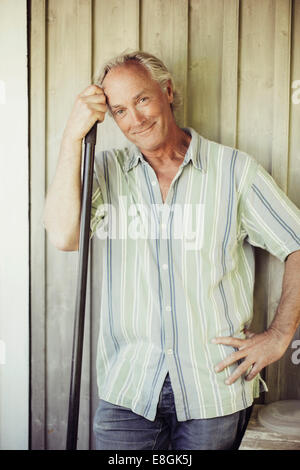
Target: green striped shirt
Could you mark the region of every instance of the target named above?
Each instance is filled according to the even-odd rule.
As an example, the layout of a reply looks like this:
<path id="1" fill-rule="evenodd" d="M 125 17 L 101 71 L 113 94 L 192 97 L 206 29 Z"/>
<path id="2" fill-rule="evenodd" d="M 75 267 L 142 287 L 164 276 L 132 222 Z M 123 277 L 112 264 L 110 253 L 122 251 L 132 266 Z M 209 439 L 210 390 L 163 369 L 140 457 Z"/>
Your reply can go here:
<path id="1" fill-rule="evenodd" d="M 224 382 L 237 366 L 237 363 L 216 374 L 213 367 L 234 351 L 232 347 L 212 344 L 211 339 L 217 336 L 232 336 L 244 338 L 243 328 L 250 325 L 253 315 L 254 245 L 267 250 L 282 261 L 292 252 L 300 249 L 300 211 L 279 188 L 271 177 L 255 159 L 244 152 L 207 140 L 190 128 L 186 130 L 192 137 L 187 153 L 172 182 L 164 204 L 156 174 L 135 145 L 120 150 L 104 151 L 97 155 L 95 161 L 91 224 L 91 237 L 96 233 L 94 249 L 100 250 L 103 267 L 101 294 L 100 325 L 96 367 L 100 399 L 126 407 L 150 420 L 154 420 L 160 393 L 165 377 L 169 373 L 174 393 L 178 421 L 199 418 L 208 418 L 230 414 L 250 406 L 262 387 L 267 388 L 259 376 L 249 382 L 242 377 L 229 387 Z"/>

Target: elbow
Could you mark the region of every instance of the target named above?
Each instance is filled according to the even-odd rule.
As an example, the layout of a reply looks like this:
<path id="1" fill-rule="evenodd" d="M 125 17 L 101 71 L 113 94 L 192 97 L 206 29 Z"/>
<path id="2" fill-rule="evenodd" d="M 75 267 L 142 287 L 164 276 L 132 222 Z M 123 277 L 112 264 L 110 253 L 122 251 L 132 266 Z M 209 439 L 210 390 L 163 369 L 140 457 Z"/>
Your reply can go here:
<path id="1" fill-rule="evenodd" d="M 79 249 L 79 243 L 80 242 L 75 239 L 70 239 L 66 237 L 55 236 L 50 234 L 49 235 L 49 240 L 58 250 L 68 252 L 74 251 L 78 251 Z"/>
<path id="2" fill-rule="evenodd" d="M 52 213 L 49 212 L 45 206 L 43 217 L 43 224 L 45 229 L 47 233 L 48 238 L 51 244 L 61 251 L 79 251 L 79 244 L 80 222 L 74 225 L 70 220 L 62 222 L 53 217 Z"/>
<path id="3" fill-rule="evenodd" d="M 79 249 L 79 244 L 75 243 L 69 243 L 65 242 L 59 243 L 59 242 L 55 244 L 55 246 L 58 250 L 66 252 L 71 252 L 78 251 Z"/>
<path id="4" fill-rule="evenodd" d="M 61 251 L 78 251 L 79 249 L 79 235 L 75 236 L 74 237 L 74 233 L 70 235 L 71 234 L 66 234 L 62 232 L 53 231 L 48 228 L 46 223 L 44 223 L 44 226 L 47 233 L 48 238 L 51 244 L 56 248 Z"/>

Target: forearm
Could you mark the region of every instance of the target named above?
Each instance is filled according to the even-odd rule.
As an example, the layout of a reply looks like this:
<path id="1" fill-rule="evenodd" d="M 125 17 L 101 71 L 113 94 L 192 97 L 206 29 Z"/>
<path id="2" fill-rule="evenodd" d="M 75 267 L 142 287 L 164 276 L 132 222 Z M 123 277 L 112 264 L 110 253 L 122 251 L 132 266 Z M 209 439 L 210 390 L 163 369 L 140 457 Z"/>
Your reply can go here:
<path id="1" fill-rule="evenodd" d="M 273 320 L 267 331 L 256 334 L 248 332 L 248 337 L 244 339 L 232 337 L 218 337 L 212 341 L 217 344 L 222 344 L 234 347 L 237 351 L 228 356 L 215 367 L 215 372 L 221 372 L 227 367 L 238 361 L 242 361 L 226 381 L 229 385 L 233 383 L 243 374 L 248 373 L 246 379 L 251 380 L 265 367 L 281 358 L 288 347 L 300 322 L 300 250 L 290 254 L 285 263 L 285 269 L 283 278 L 281 298 L 275 315 Z M 250 373 L 247 372 L 251 366 Z"/>
<path id="2" fill-rule="evenodd" d="M 75 140 L 70 138 L 64 134 L 62 141 L 55 175 L 47 194 L 44 212 L 44 223 L 50 239 L 53 244 L 58 248 L 62 250 L 72 251 L 78 249 L 80 225 L 81 193 L 81 140 Z"/>
<path id="3" fill-rule="evenodd" d="M 80 230 L 81 202 L 81 148 L 82 140 L 87 133 L 96 121 L 103 122 L 107 110 L 106 97 L 102 88 L 95 85 L 90 85 L 81 93 L 76 98 L 71 114 L 67 123 L 61 145 L 58 162 L 54 179 L 48 191 L 45 203 L 44 216 L 44 224 L 49 236 L 50 240 L 57 248 L 67 251 L 71 251 L 78 250 Z"/>
<path id="4" fill-rule="evenodd" d="M 285 263 L 285 269 L 283 278 L 281 298 L 273 320 L 268 329 L 273 331 L 278 335 L 279 339 L 285 343 L 287 347 L 292 339 L 298 326 L 300 325 L 300 250 L 290 254 Z"/>

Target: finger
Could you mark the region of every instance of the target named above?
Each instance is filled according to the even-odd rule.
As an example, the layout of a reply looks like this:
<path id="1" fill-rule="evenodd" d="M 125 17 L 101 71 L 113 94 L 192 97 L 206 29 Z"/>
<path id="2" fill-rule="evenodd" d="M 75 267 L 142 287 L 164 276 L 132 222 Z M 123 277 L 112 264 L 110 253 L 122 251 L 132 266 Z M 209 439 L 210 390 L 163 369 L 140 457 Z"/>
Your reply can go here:
<path id="1" fill-rule="evenodd" d="M 105 104 L 89 104 L 87 108 L 87 112 L 85 114 L 88 121 L 88 126 L 90 126 L 97 121 L 102 122 L 107 111 L 107 105 Z"/>
<path id="2" fill-rule="evenodd" d="M 87 96 L 97 94 L 104 94 L 103 89 L 97 85 L 93 84 L 91 85 L 90 85 L 81 92 L 79 96 Z"/>
<path id="3" fill-rule="evenodd" d="M 102 123 L 104 120 L 106 112 L 105 110 L 103 111 L 94 109 L 92 110 L 91 108 L 90 112 L 89 119 L 86 126 L 88 130 L 92 127 L 94 123 L 98 121 L 100 123 Z M 86 131 L 84 135 L 86 135 Z"/>
<path id="4" fill-rule="evenodd" d="M 239 348 L 239 347 L 243 345 L 243 343 L 245 340 L 239 338 L 235 338 L 230 336 L 228 337 L 217 337 L 212 340 L 213 343 L 216 344 L 220 344 L 227 345 Z"/>
<path id="5" fill-rule="evenodd" d="M 225 380 L 225 384 L 227 385 L 231 385 L 232 384 L 245 373 L 246 373 L 249 368 L 250 364 L 245 361 L 243 363 L 239 365 L 231 375 Z"/>
<path id="6" fill-rule="evenodd" d="M 90 107 L 91 110 L 99 112 L 106 113 L 108 108 L 107 109 L 107 105 L 104 103 L 105 104 L 100 103 L 102 104 L 93 103 L 95 104 L 91 104 Z"/>
<path id="7" fill-rule="evenodd" d="M 82 101 L 89 104 L 90 103 L 106 103 L 106 96 L 103 94 L 92 94 L 94 95 L 82 96 L 81 97 Z"/>
<path id="8" fill-rule="evenodd" d="M 250 371 L 245 378 L 248 381 L 250 381 L 254 379 L 256 375 L 260 372 L 261 368 L 255 363 L 252 367 Z"/>
<path id="9" fill-rule="evenodd" d="M 218 364 L 217 364 L 215 368 L 215 372 L 220 372 L 224 370 L 227 367 L 233 364 L 242 358 L 245 357 L 246 354 L 242 351 L 238 351 L 234 352 Z"/>
<path id="10" fill-rule="evenodd" d="M 99 112 L 95 114 L 96 121 L 100 122 L 100 123 L 104 121 L 105 115 L 107 113 L 103 112 Z"/>

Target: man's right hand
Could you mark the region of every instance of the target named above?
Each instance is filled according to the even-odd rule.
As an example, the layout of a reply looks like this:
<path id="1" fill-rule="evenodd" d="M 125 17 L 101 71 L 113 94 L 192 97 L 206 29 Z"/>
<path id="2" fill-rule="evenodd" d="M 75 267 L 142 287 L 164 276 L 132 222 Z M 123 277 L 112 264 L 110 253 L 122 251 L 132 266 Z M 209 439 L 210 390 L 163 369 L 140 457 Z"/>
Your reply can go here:
<path id="1" fill-rule="evenodd" d="M 81 93 L 77 97 L 72 110 L 66 126 L 64 135 L 68 138 L 74 141 L 81 141 L 92 127 L 96 121 L 103 122 L 107 110 L 106 97 L 102 88 L 96 85 L 90 85 Z"/>

